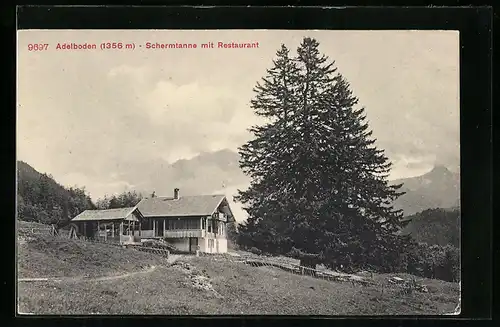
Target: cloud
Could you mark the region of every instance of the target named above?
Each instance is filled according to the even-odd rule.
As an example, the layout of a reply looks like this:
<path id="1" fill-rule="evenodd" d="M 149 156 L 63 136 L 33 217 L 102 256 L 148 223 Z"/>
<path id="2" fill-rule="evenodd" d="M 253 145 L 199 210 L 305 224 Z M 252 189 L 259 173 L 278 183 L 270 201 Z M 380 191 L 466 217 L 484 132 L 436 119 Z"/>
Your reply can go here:
<path id="1" fill-rule="evenodd" d="M 436 159 L 435 155 L 431 155 L 411 156 L 399 154 L 392 161 L 393 165 L 391 171 L 390 178 L 391 180 L 410 177 L 417 176 L 421 175 L 427 172 L 434 166 Z"/>
<path id="2" fill-rule="evenodd" d="M 159 81 L 153 90 L 144 96 L 145 104 L 152 124 L 160 124 L 175 125 L 179 124 L 183 125 L 195 123 L 201 125 L 214 122 L 218 124 L 223 124 L 229 121 L 237 108 L 235 108 L 235 104 L 238 100 L 231 97 L 231 91 L 206 85 L 201 85 L 196 82 L 183 85 L 177 85 L 168 81 Z"/>
<path id="3" fill-rule="evenodd" d="M 66 174 L 62 175 L 56 178 L 57 182 L 67 186 L 72 187 L 85 188 L 90 195 L 93 200 L 104 197 L 106 195 L 114 194 L 118 192 L 134 190 L 136 186 L 131 184 L 126 181 L 121 180 L 117 180 L 116 177 L 111 174 L 108 182 L 104 182 L 101 180 L 91 178 L 87 174 L 83 174 L 78 172 L 73 172 Z M 88 185 L 92 185 L 89 190 Z"/>
<path id="4" fill-rule="evenodd" d="M 134 66 L 122 64 L 118 66 L 111 68 L 108 73 L 108 77 L 113 78 L 117 78 L 130 77 L 139 83 L 145 83 L 149 71 L 148 67 L 144 66 Z"/>
<path id="5" fill-rule="evenodd" d="M 144 123 L 148 128 L 151 139 L 163 142 L 159 140 L 168 140 L 169 151 L 160 156 L 171 162 L 175 160 L 192 157 L 198 153 L 205 151 L 215 151 L 227 148 L 235 149 L 249 137 L 247 130 L 252 124 L 258 121 L 249 107 L 250 98 L 242 97 L 237 97 L 233 90 L 226 87 L 214 86 L 199 82 L 179 85 L 167 80 L 158 80 L 150 91 L 139 87 L 141 95 L 137 97 L 137 106 L 141 108 L 144 115 L 149 121 Z M 129 78 L 134 77 L 138 70 L 143 77 L 144 71 L 131 68 L 121 69 L 130 72 Z M 133 83 L 140 84 L 141 80 L 133 79 Z"/>

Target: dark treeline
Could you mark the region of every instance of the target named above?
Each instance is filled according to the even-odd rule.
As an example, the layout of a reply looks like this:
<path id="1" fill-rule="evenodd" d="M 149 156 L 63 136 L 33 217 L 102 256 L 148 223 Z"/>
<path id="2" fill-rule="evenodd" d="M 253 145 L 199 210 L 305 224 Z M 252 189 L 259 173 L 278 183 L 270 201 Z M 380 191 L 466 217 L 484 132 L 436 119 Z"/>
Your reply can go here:
<path id="1" fill-rule="evenodd" d="M 57 183 L 52 176 L 44 173 L 40 173 L 25 162 L 18 161 L 18 180 L 17 197 L 18 219 L 26 221 L 31 221 L 62 226 L 66 225 L 70 220 L 85 210 L 90 209 L 108 209 L 128 207 L 133 207 L 142 199 L 142 195 L 132 191 L 124 192 L 118 195 L 106 196 L 102 199 L 98 199 L 95 204 L 87 193 L 84 187 L 71 187 L 67 188 Z"/>
<path id="2" fill-rule="evenodd" d="M 408 217 L 409 221 L 408 225 L 403 229 L 401 234 L 406 235 L 411 235 L 413 239 L 419 242 L 434 245 L 444 246 L 449 245 L 458 248 L 460 247 L 460 210 L 457 208 L 449 209 L 435 208 L 433 209 L 428 209 Z"/>
<path id="3" fill-rule="evenodd" d="M 72 218 L 87 209 L 93 209 L 95 206 L 90 198 L 87 194 L 84 188 L 80 188 L 74 187 L 66 188 L 57 183 L 50 175 L 40 173 L 24 162 L 18 160 L 18 179 L 17 198 L 18 218 L 27 221 L 33 221 L 48 224 L 64 225 Z"/>

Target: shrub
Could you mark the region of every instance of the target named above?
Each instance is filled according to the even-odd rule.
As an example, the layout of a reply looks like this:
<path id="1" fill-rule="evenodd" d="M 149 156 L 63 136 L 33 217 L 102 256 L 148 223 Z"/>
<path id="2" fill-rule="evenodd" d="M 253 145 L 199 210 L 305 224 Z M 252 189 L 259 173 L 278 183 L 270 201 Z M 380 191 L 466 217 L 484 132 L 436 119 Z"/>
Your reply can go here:
<path id="1" fill-rule="evenodd" d="M 407 272 L 416 275 L 423 277 L 455 282 L 460 280 L 460 252 L 458 248 L 450 245 L 443 246 L 435 245 L 429 245 L 424 243 L 420 243 L 413 246 L 408 249 L 407 255 L 410 260 L 408 265 Z"/>
<path id="2" fill-rule="evenodd" d="M 439 279 L 452 282 L 460 280 L 460 252 L 458 248 L 451 245 L 431 245 L 424 243 L 417 243 L 407 237 L 389 237 L 384 241 L 371 244 L 360 244 L 358 251 L 354 252 L 346 247 L 340 247 L 328 254 L 323 263 L 329 268 L 346 272 L 355 272 L 361 270 L 368 270 L 381 273 L 408 273 L 417 276 L 428 278 Z"/>
<path id="3" fill-rule="evenodd" d="M 255 247 L 251 247 L 253 248 L 250 248 L 249 252 L 250 252 L 257 255 L 261 255 L 262 253 L 263 252 L 259 249 Z"/>
<path id="4" fill-rule="evenodd" d="M 228 249 L 233 250 L 239 250 L 240 248 L 239 244 L 229 239 L 227 241 L 227 245 Z"/>

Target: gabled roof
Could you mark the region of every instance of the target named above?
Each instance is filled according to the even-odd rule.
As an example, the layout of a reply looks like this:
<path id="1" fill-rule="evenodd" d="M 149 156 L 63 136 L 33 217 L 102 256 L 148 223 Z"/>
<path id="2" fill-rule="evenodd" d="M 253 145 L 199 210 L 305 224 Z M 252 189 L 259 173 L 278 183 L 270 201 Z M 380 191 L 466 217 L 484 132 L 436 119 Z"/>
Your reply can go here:
<path id="1" fill-rule="evenodd" d="M 171 197 L 155 197 L 142 199 L 137 206 L 144 217 L 170 217 L 193 216 L 208 216 L 213 214 L 225 199 L 225 195 L 198 195 L 194 196 L 181 196 L 178 200 Z"/>
<path id="2" fill-rule="evenodd" d="M 75 217 L 71 220 L 72 222 L 79 221 L 89 221 L 110 220 L 120 220 L 124 219 L 129 220 L 138 220 L 134 216 L 130 216 L 138 207 L 128 207 L 126 208 L 113 209 L 99 210 L 86 210 Z"/>

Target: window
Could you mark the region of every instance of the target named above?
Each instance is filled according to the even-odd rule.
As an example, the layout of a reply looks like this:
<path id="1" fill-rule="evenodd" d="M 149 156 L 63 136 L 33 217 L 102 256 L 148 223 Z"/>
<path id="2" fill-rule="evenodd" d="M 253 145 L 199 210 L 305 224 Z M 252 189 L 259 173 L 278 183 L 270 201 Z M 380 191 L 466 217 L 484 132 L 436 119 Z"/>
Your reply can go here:
<path id="1" fill-rule="evenodd" d="M 191 219 L 187 220 L 187 229 L 199 229 L 200 227 L 200 222 L 199 218 L 195 218 L 197 219 Z"/>
<path id="2" fill-rule="evenodd" d="M 175 230 L 196 229 L 200 229 L 200 219 L 198 218 L 193 219 L 183 218 L 176 218 L 172 219 L 168 219 L 166 222 L 166 229 L 169 230 Z"/>

